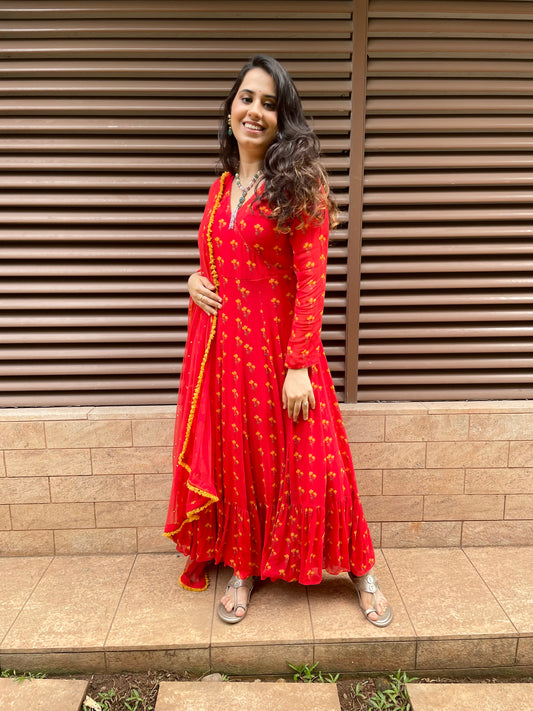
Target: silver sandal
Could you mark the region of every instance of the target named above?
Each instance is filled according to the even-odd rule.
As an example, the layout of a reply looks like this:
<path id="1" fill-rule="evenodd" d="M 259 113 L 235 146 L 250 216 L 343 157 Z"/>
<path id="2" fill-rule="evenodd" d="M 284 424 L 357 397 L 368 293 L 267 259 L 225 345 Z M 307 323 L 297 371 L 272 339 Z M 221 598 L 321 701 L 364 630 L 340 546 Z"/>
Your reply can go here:
<path id="1" fill-rule="evenodd" d="M 227 585 L 226 592 L 227 595 L 232 588 L 234 591 L 234 608 L 229 612 L 222 603 L 219 603 L 217 612 L 220 619 L 225 622 L 231 624 L 237 623 L 243 620 L 246 615 L 251 595 L 254 585 L 254 578 L 250 577 L 245 579 L 239 579 L 236 575 L 232 575 Z M 248 597 L 246 603 L 237 603 L 237 592 L 240 587 L 244 587 L 248 589 Z M 238 608 L 242 608 L 245 613 L 241 616 L 237 616 L 235 613 Z"/>
<path id="2" fill-rule="evenodd" d="M 360 576 L 356 576 L 349 571 L 349 576 L 355 586 L 359 600 L 359 604 L 367 620 L 374 625 L 378 627 L 385 627 L 393 620 L 393 611 L 390 602 L 382 615 L 379 615 L 376 608 L 377 606 L 376 592 L 380 590 L 377 578 L 370 573 Z M 366 609 L 362 607 L 361 592 L 373 593 L 374 603 L 374 607 Z M 368 616 L 372 613 L 378 614 L 378 620 L 373 620 Z"/>

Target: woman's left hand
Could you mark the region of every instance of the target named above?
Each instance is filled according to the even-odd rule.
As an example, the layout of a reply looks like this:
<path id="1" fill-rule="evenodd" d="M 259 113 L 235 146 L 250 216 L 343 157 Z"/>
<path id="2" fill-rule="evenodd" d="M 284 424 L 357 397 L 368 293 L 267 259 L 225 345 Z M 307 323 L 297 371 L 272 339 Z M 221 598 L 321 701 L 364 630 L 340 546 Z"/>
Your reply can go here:
<path id="1" fill-rule="evenodd" d="M 288 369 L 282 392 L 282 396 L 283 408 L 288 410 L 288 416 L 296 422 L 301 411 L 304 420 L 307 420 L 309 416 L 309 409 L 315 409 L 315 398 L 307 368 L 299 369 Z"/>

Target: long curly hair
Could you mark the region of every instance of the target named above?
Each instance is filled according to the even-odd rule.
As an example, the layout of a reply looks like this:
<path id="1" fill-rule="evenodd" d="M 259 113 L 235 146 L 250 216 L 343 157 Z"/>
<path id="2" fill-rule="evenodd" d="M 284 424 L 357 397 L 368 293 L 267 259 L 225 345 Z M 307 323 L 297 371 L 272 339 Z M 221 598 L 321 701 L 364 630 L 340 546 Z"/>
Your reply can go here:
<path id="1" fill-rule="evenodd" d="M 242 68 L 224 104 L 219 130 L 220 153 L 219 160 L 222 169 L 234 173 L 238 172 L 239 160 L 238 144 L 235 137 L 228 132 L 227 115 L 231 113 L 232 104 L 247 72 L 254 68 L 261 68 L 272 77 L 276 89 L 277 135 L 265 154 L 262 170 L 264 177 L 264 189 L 261 195 L 256 192 L 256 200 L 265 200 L 272 212 L 271 218 L 276 220 L 278 229 L 285 232 L 289 230 L 289 223 L 295 219 L 301 223 L 306 219 L 319 221 L 323 219 L 324 211 L 328 209 L 331 227 L 336 225 L 337 209 L 336 202 L 330 191 L 326 172 L 320 161 L 320 146 L 318 138 L 305 119 L 301 101 L 295 86 L 287 71 L 278 61 L 267 55 L 256 55 Z"/>

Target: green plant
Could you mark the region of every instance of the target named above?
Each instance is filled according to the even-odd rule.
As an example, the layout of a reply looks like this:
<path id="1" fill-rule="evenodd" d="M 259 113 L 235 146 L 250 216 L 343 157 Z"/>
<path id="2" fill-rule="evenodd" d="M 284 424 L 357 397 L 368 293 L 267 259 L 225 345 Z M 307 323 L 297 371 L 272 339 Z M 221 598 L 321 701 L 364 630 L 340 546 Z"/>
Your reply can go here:
<path id="1" fill-rule="evenodd" d="M 330 673 L 326 674 L 328 675 L 323 676 L 322 672 L 319 671 L 318 678 L 320 682 L 325 683 L 336 683 L 341 675 L 338 673 L 334 675 Z"/>
<path id="2" fill-rule="evenodd" d="M 288 663 L 288 666 L 296 672 L 293 675 L 294 681 L 298 681 L 306 683 L 311 683 L 315 681 L 318 677 L 318 675 L 314 674 L 314 669 L 318 666 L 318 662 L 310 666 L 306 664 L 301 664 L 297 666 Z"/>
<path id="3" fill-rule="evenodd" d="M 117 691 L 112 687 L 110 690 L 103 692 L 99 692 L 98 697 L 98 703 L 89 697 L 87 697 L 83 705 L 83 711 L 91 711 L 99 708 L 102 711 L 112 711 L 112 705 L 107 702 L 112 702 L 117 696 Z"/>
<path id="4" fill-rule="evenodd" d="M 359 681 L 354 684 L 351 684 L 349 691 L 349 697 L 348 694 L 344 694 L 344 698 L 349 699 L 353 702 L 357 702 L 359 709 L 362 709 L 367 697 L 363 689 L 368 683 L 368 679 L 364 681 Z"/>
<path id="5" fill-rule="evenodd" d="M 321 683 L 336 683 L 339 678 L 340 674 L 334 676 L 330 673 L 324 675 L 319 669 L 315 674 L 315 671 L 318 665 L 318 662 L 312 665 L 302 664 L 295 666 L 287 662 L 288 666 L 295 671 L 294 672 L 293 677 L 294 681 L 298 681 L 306 683 L 320 682 Z"/>
<path id="6" fill-rule="evenodd" d="M 390 688 L 385 690 L 376 692 L 367 702 L 369 709 L 395 711 L 413 711 L 407 693 L 406 684 L 417 680 L 417 677 L 409 678 L 405 672 L 399 670 L 395 675 L 389 675 Z"/>
<path id="7" fill-rule="evenodd" d="M 143 711 L 152 711 L 154 707 L 146 705 L 146 701 L 142 698 L 137 689 L 132 689 L 129 697 L 125 700 L 124 705 L 128 711 L 139 711 L 140 708 Z"/>
<path id="8" fill-rule="evenodd" d="M 17 673 L 16 670 L 5 669 L 0 671 L 0 676 L 3 678 L 12 678 L 20 682 L 24 681 L 26 679 L 38 679 L 45 678 L 46 674 L 42 672 L 27 672 Z"/>

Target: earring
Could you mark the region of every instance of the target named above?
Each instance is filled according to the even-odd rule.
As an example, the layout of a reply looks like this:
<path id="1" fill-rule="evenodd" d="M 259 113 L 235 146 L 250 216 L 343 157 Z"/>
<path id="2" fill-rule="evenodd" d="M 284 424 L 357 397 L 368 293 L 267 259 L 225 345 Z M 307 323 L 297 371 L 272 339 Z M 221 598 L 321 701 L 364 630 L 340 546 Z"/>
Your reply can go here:
<path id="1" fill-rule="evenodd" d="M 231 126 L 231 114 L 228 114 L 227 117 L 228 129 L 228 133 L 230 137 L 231 135 L 232 137 L 233 133 Z"/>

